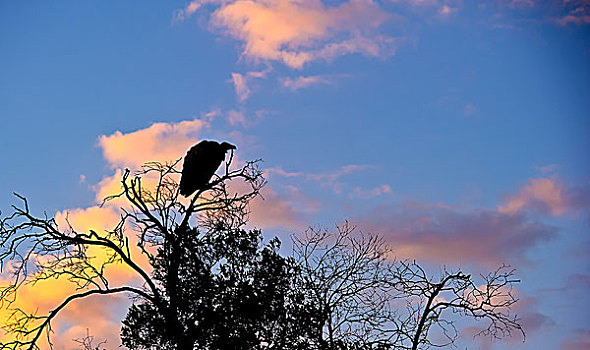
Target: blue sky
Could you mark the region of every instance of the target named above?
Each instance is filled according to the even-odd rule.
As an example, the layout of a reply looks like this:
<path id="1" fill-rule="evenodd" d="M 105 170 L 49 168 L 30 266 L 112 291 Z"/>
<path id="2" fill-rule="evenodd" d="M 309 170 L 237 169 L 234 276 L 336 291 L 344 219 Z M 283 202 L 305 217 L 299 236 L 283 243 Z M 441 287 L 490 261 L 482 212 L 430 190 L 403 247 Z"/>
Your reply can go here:
<path id="1" fill-rule="evenodd" d="M 590 343 L 589 317 L 580 311 L 590 307 L 583 291 L 590 287 L 588 218 L 590 199 L 590 3 L 584 0 L 544 1 L 361 0 L 345 1 L 211 1 L 181 1 L 153 2 L 1 2 L 0 7 L 0 149 L 5 165 L 0 175 L 0 210 L 7 211 L 14 191 L 28 196 L 34 208 L 51 212 L 94 206 L 103 182 L 116 175 L 116 169 L 133 165 L 136 158 L 165 155 L 141 146 L 116 158 L 106 152 L 118 130 L 124 143 L 134 134 L 142 143 L 152 136 L 156 145 L 182 139 L 167 155 L 182 156 L 186 145 L 202 139 L 222 139 L 237 143 L 240 160 L 262 158 L 269 182 L 267 200 L 252 217 L 268 233 L 297 231 L 308 225 L 330 226 L 349 218 L 363 230 L 382 233 L 395 249 L 431 264 L 456 264 L 477 270 L 507 261 L 520 270 L 528 342 L 498 343 L 491 348 L 537 349 L 543 348 L 570 349 Z M 183 130 L 178 123 L 197 120 L 199 124 Z M 476 341 L 473 346 L 484 348 L 488 344 Z M 427 219 L 427 224 L 417 225 L 417 218 Z"/>

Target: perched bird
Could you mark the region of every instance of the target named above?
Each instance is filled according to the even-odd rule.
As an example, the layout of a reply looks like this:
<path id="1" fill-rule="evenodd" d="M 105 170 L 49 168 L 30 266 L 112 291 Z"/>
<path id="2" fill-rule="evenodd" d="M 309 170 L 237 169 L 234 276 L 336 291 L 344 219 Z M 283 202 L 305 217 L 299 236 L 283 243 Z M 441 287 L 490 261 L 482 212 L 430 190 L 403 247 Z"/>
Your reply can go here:
<path id="1" fill-rule="evenodd" d="M 187 198 L 198 190 L 206 189 L 210 180 L 224 159 L 227 151 L 231 149 L 236 149 L 236 146 L 226 142 L 220 143 L 213 141 L 203 140 L 191 148 L 187 153 L 184 160 L 180 183 L 180 194 Z"/>

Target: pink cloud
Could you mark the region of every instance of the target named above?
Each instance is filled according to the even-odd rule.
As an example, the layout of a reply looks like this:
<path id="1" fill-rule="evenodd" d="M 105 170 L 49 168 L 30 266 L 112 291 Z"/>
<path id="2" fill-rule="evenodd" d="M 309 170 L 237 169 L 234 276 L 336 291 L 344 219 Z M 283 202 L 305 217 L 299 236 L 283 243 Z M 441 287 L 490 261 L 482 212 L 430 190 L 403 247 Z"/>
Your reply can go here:
<path id="1" fill-rule="evenodd" d="M 563 185 L 556 180 L 549 178 L 540 178 L 536 179 L 530 179 L 528 184 L 523 187 L 518 194 L 514 195 L 508 197 L 506 205 L 498 207 L 498 212 L 509 214 L 514 214 L 524 209 L 530 209 L 542 213 L 550 213 L 554 215 L 560 215 L 566 210 L 567 206 Z"/>
<path id="2" fill-rule="evenodd" d="M 574 334 L 571 338 L 564 341 L 559 348 L 559 350 L 585 350 L 590 349 L 590 330 L 580 330 Z"/>
<path id="3" fill-rule="evenodd" d="M 457 12 L 458 9 L 447 5 L 443 5 L 440 9 L 439 11 L 439 15 L 442 17 L 448 17 Z"/>
<path id="4" fill-rule="evenodd" d="M 246 121 L 244 113 L 244 112 L 241 111 L 231 110 L 227 113 L 230 125 L 235 125 L 240 124 L 244 125 Z"/>
<path id="5" fill-rule="evenodd" d="M 555 178 L 537 178 L 533 179 L 529 179 L 528 184 L 522 187 L 517 194 L 508 196 L 506 200 L 506 204 L 498 207 L 499 212 L 507 214 L 513 214 L 518 213 L 524 210 L 529 210 L 544 215 L 548 214 L 555 215 L 563 215 L 569 211 L 575 212 L 585 210 L 590 207 L 590 186 L 586 185 L 568 186 L 564 184 Z"/>
<path id="6" fill-rule="evenodd" d="M 251 211 L 249 225 L 261 228 L 275 228 L 280 227 L 292 230 L 297 229 L 299 230 L 305 228 L 304 219 L 301 211 L 297 209 L 295 201 L 287 197 L 279 195 L 276 191 L 269 187 L 265 187 L 261 192 L 262 196 L 253 200 L 250 206 Z"/>
<path id="7" fill-rule="evenodd" d="M 328 60 L 348 53 L 358 53 L 369 56 L 386 56 L 392 54 L 393 41 L 374 33 L 391 15 L 385 12 L 373 0 L 352 0 L 334 7 L 327 7 L 319 0 L 280 0 L 276 1 L 260 0 L 222 1 L 214 1 L 218 7 L 211 15 L 212 26 L 222 29 L 224 33 L 243 43 L 243 56 L 255 61 L 279 61 L 292 68 L 301 68 L 310 61 L 321 59 Z M 183 19 L 193 13 L 203 4 L 210 1 L 197 0 L 192 2 L 183 10 L 177 13 L 176 18 Z"/>
<path id="8" fill-rule="evenodd" d="M 562 350 L 575 350 L 590 349 L 590 330 L 583 330 L 575 333 L 573 337 L 564 341 L 561 345 L 559 349 Z"/>
<path id="9" fill-rule="evenodd" d="M 579 25 L 586 25 L 590 24 L 590 1 L 586 0 L 564 0 L 563 5 L 568 13 L 557 19 L 557 22 L 562 25 L 574 24 Z"/>
<path id="10" fill-rule="evenodd" d="M 84 337 L 87 333 L 94 337 L 95 345 L 102 341 L 107 341 L 102 348 L 110 349 L 114 349 L 119 347 L 121 343 L 119 335 L 121 324 L 121 320 L 125 317 L 126 311 L 131 301 L 125 295 L 114 295 L 112 296 L 93 296 L 79 301 L 75 301 L 62 311 L 59 316 L 59 322 L 55 328 L 55 349 L 72 349 L 74 344 L 73 339 L 78 339 Z M 82 317 L 79 315 L 95 315 L 92 317 Z"/>
<path id="11" fill-rule="evenodd" d="M 385 206 L 377 208 L 366 215 L 357 219 L 361 227 L 374 233 L 381 234 L 391 243 L 396 258 L 413 258 L 436 263 L 474 263 L 489 267 L 495 267 L 502 263 L 524 263 L 528 262 L 526 254 L 529 249 L 556 236 L 558 229 L 540 223 L 528 220 L 521 214 L 510 215 L 491 210 L 460 211 L 442 207 L 408 203 L 400 207 Z"/>
<path id="12" fill-rule="evenodd" d="M 519 300 L 511 309 L 511 312 L 516 315 L 528 338 L 534 333 L 547 332 L 548 328 L 555 325 L 555 321 L 549 317 L 539 312 L 538 309 L 539 303 L 537 299 L 526 294 L 521 290 L 514 288 L 511 293 Z M 475 340 L 479 349 L 497 349 L 497 341 L 484 336 L 476 336 L 482 329 L 475 326 L 469 326 L 461 329 L 461 335 L 464 340 Z M 513 336 L 504 339 L 505 345 L 511 345 L 522 344 L 523 340 L 522 335 L 513 334 Z"/>

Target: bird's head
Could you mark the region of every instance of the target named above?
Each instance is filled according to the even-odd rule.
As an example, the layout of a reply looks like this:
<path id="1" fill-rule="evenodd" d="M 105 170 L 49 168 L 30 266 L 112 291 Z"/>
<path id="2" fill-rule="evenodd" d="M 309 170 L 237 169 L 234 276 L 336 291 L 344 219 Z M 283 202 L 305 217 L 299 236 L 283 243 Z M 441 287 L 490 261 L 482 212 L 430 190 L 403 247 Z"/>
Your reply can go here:
<path id="1" fill-rule="evenodd" d="M 227 142 L 222 142 L 221 144 L 221 148 L 222 148 L 224 152 L 226 152 L 231 149 L 233 150 L 237 149 L 235 148 L 237 147 Z"/>

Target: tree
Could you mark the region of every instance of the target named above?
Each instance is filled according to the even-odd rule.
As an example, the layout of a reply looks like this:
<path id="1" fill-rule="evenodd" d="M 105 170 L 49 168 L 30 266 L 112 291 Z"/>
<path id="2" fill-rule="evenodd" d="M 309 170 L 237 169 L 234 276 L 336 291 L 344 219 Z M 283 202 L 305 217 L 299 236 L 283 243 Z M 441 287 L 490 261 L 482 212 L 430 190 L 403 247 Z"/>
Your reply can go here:
<path id="1" fill-rule="evenodd" d="M 443 268 L 438 278 L 429 275 L 426 270 L 414 261 L 395 261 L 391 249 L 380 236 L 360 233 L 347 221 L 334 232 L 310 228 L 302 235 L 294 236 L 294 255 L 302 269 L 301 289 L 307 291 L 306 296 L 322 316 L 319 323 L 318 340 L 326 349 L 427 349 L 431 347 L 443 348 L 453 345 L 460 336 L 455 325 L 458 316 L 488 322 L 479 334 L 496 339 L 509 336 L 514 332 L 524 333 L 517 316 L 510 313 L 511 307 L 518 301 L 513 292 L 513 284 L 520 282 L 514 276 L 515 270 L 505 265 L 486 275 L 480 276 L 479 281 L 460 270 L 453 271 Z M 437 336 L 438 342 L 433 340 L 431 336 L 434 331 Z"/>
<path id="2" fill-rule="evenodd" d="M 173 289 L 169 287 L 162 291 L 168 300 L 172 298 L 167 294 L 172 290 L 178 291 L 177 299 L 183 302 L 177 306 L 178 326 L 187 338 L 183 348 L 214 349 L 301 349 L 306 348 L 305 337 L 310 328 L 305 316 L 310 314 L 300 308 L 301 295 L 293 288 L 297 270 L 293 260 L 278 255 L 280 244 L 277 238 L 261 248 L 261 232 L 257 230 L 217 230 L 209 234 L 201 235 L 193 229 L 179 245 L 182 250 L 178 273 L 178 285 Z M 147 299 L 132 306 L 123 322 L 122 335 L 123 344 L 132 349 L 175 349 L 174 334 L 167 334 L 167 321 Z M 154 265 L 154 278 L 164 285 L 169 278 L 171 260 L 166 252 L 159 252 Z"/>
<path id="3" fill-rule="evenodd" d="M 517 300 L 511 292 L 514 271 L 505 266 L 482 278 L 479 284 L 468 273 L 444 270 L 436 280 L 415 262 L 392 260 L 391 250 L 379 236 L 360 234 L 347 222 L 335 232 L 311 229 L 294 238 L 294 256 L 285 258 L 279 254 L 280 242 L 275 238 L 264 245 L 260 230 L 246 230 L 249 202 L 258 195 L 265 182 L 256 160 L 231 171 L 228 161 L 224 175 L 214 177 L 209 186 L 198 190 L 188 204 L 179 198 L 177 161 L 172 163 L 148 163 L 134 176 L 128 169 L 121 178 L 121 192 L 106 198 L 104 203 L 121 205 L 121 220 L 112 230 L 79 232 L 68 222 L 60 227 L 53 217 L 32 215 L 27 199 L 17 194 L 22 204 L 13 207 L 12 213 L 0 220 L 0 260 L 4 272 L 11 276 L 10 284 L 0 289 L 0 302 L 12 310 L 12 318 L 3 328 L 12 339 L 0 343 L 0 349 L 37 349 L 43 333 L 51 345 L 51 323 L 70 302 L 90 296 L 126 293 L 134 300 L 123 322 L 121 337 L 124 345 L 134 349 L 314 349 L 323 350 L 364 349 L 423 349 L 453 344 L 458 335 L 449 313 L 489 321 L 482 334 L 500 338 L 522 328 L 508 310 Z M 78 288 L 47 314 L 30 313 L 15 306 L 14 302 L 22 286 L 54 278 L 65 278 Z M 142 280 L 140 285 L 113 285 L 105 272 L 114 264 L 126 265 Z M 132 245 L 149 263 L 149 269 L 142 268 Z M 78 342 L 86 348 L 95 348 L 88 334 Z M 432 340 L 432 334 L 439 332 L 445 341 L 438 343 Z M 107 258 L 96 259 L 93 253 L 98 248 Z"/>
<path id="4" fill-rule="evenodd" d="M 240 169 L 230 171 L 228 162 L 223 176 L 215 176 L 209 186 L 199 190 L 187 205 L 179 201 L 177 161 L 169 164 L 147 163 L 134 177 L 127 169 L 121 180 L 122 192 L 105 199 L 105 203 L 117 199 L 123 199 L 121 220 L 112 231 L 101 233 L 95 231 L 79 232 L 68 222 L 66 227 L 60 227 L 54 218 L 44 215 L 39 217 L 32 214 L 26 198 L 16 194 L 23 204 L 13 207 L 13 212 L 0 221 L 0 259 L 3 268 L 9 268 L 11 283 L 0 290 L 0 301 L 13 311 L 12 317 L 4 329 L 13 339 L 0 344 L 2 349 L 38 348 L 39 339 L 44 333 L 51 345 L 51 323 L 70 302 L 90 296 L 123 293 L 131 294 L 138 302 L 130 311 L 127 322 L 130 326 L 139 315 L 138 310 L 152 310 L 157 316 L 150 319 L 164 333 L 157 339 L 173 349 L 192 349 L 194 340 L 190 326 L 192 310 L 185 307 L 187 299 L 196 304 L 207 291 L 207 283 L 219 283 L 209 286 L 226 292 L 235 287 L 245 288 L 252 287 L 252 281 L 263 282 L 270 286 L 266 293 L 269 312 L 251 315 L 264 319 L 267 323 L 279 322 L 272 317 L 284 317 L 277 308 L 272 297 L 285 299 L 291 295 L 280 295 L 279 290 L 286 291 L 293 268 L 291 261 L 278 257 L 276 241 L 261 250 L 259 246 L 260 232 L 240 229 L 246 222 L 249 201 L 256 196 L 265 183 L 256 161 L 247 163 Z M 51 278 L 64 278 L 75 284 L 78 289 L 47 314 L 39 315 L 12 306 L 21 287 Z M 104 271 L 112 264 L 123 264 L 135 272 L 143 281 L 143 286 L 111 286 Z M 135 241 L 139 250 L 149 261 L 153 271 L 144 271 L 131 254 L 130 240 Z M 100 248 L 108 257 L 99 261 L 87 252 L 90 248 Z M 229 292 L 224 308 L 235 306 L 236 302 Z M 130 342 L 135 330 L 126 328 L 125 338 Z M 212 269 L 218 269 L 221 279 L 212 281 Z M 241 192 L 230 190 L 230 183 L 234 186 L 248 189 Z M 240 265 L 245 259 L 254 258 L 255 263 Z M 230 260 L 224 264 L 213 263 L 223 258 Z M 193 272 L 199 272 L 196 282 L 191 280 Z M 136 237 L 131 237 L 127 227 L 132 227 Z M 143 185 L 144 180 L 154 182 L 153 186 Z M 198 229 L 191 227 L 191 220 L 196 221 Z M 262 327 L 258 319 L 258 330 Z"/>

